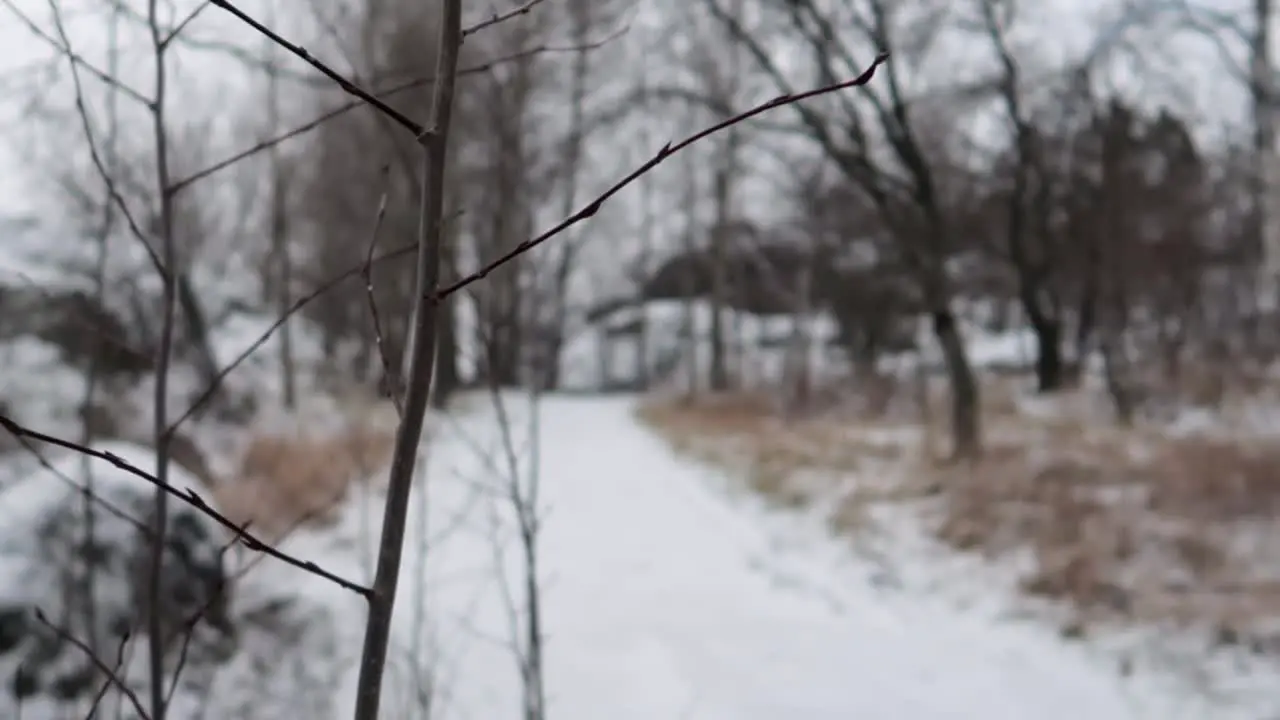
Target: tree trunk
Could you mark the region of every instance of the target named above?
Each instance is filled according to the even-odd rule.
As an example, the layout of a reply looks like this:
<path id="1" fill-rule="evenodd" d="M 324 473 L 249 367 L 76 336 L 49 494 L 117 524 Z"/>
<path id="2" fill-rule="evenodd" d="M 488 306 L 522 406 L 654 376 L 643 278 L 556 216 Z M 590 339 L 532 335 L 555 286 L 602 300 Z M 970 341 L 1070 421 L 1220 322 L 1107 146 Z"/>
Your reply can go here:
<path id="1" fill-rule="evenodd" d="M 723 150 L 723 155 L 715 175 L 713 192 L 716 205 L 716 217 L 711 236 L 710 269 L 712 280 L 711 294 L 710 361 L 708 382 L 711 392 L 726 392 L 730 386 L 727 352 L 726 325 L 724 318 L 729 287 L 726 263 L 728 235 L 732 212 L 732 187 L 737 148 L 734 129 L 730 128 Z"/>
<path id="2" fill-rule="evenodd" d="M 646 177 L 641 179 L 643 218 L 639 264 L 641 277 L 647 277 L 656 241 L 657 215 L 655 208 L 655 191 L 654 183 Z M 650 316 L 648 303 L 642 297 L 639 307 L 639 322 L 636 338 L 636 352 L 637 360 L 635 381 L 639 389 L 648 390 L 652 379 L 651 359 L 652 355 L 649 322 Z M 650 143 L 644 143 L 647 148 Z"/>
<path id="3" fill-rule="evenodd" d="M 812 286 L 813 260 L 808 256 L 799 273 L 798 286 L 795 304 L 793 308 L 791 335 L 788 350 L 787 384 L 789 388 L 789 408 L 793 411 L 801 411 L 808 408 L 811 402 L 812 376 L 810 364 L 812 349 L 809 324 L 812 311 Z"/>
<path id="4" fill-rule="evenodd" d="M 729 381 L 726 346 L 724 315 L 725 286 L 726 286 L 724 269 L 722 229 L 717 227 L 713 233 L 711 261 L 712 287 L 710 302 L 710 312 L 709 365 L 708 386 L 713 393 L 728 391 Z"/>
<path id="5" fill-rule="evenodd" d="M 207 387 L 214 383 L 219 373 L 220 369 L 209 338 L 209 328 L 207 319 L 199 298 L 186 273 L 180 272 L 176 277 L 177 300 L 183 326 L 190 349 L 194 354 L 194 360 L 202 382 Z M 217 393 L 211 399 L 216 399 L 221 393 Z"/>
<path id="6" fill-rule="evenodd" d="M 701 383 L 701 374 L 699 366 L 700 350 L 700 330 L 695 310 L 698 299 L 697 291 L 698 277 L 690 266 L 686 265 L 682 280 L 684 300 L 681 329 L 682 353 L 687 366 L 687 394 L 691 399 L 698 393 Z M 698 229 L 698 197 L 699 188 L 697 167 L 693 153 L 685 153 L 682 164 L 682 173 L 684 180 L 682 212 L 684 218 L 683 239 L 683 249 L 690 258 L 697 251 L 695 239 Z"/>
<path id="7" fill-rule="evenodd" d="M 1044 313 L 1038 311 L 1030 316 L 1031 326 L 1036 338 L 1036 355 L 1035 368 L 1038 392 L 1051 393 L 1061 389 L 1064 384 L 1065 377 L 1062 347 L 1062 325 L 1060 319 L 1047 317 Z"/>
<path id="8" fill-rule="evenodd" d="M 1280 220 L 1277 216 L 1277 200 L 1275 196 L 1279 178 L 1276 165 L 1277 124 L 1280 114 L 1276 106 L 1274 72 L 1270 52 L 1270 24 L 1272 13 L 1272 0 L 1254 0 L 1254 30 L 1249 39 L 1250 69 L 1250 89 L 1253 117 L 1254 171 L 1252 180 L 1254 227 L 1262 257 L 1259 267 L 1261 289 L 1269 304 L 1275 304 L 1277 278 L 1280 273 Z"/>
<path id="9" fill-rule="evenodd" d="M 286 409 L 293 409 L 296 404 L 296 377 L 290 316 L 292 272 L 292 264 L 288 246 L 288 189 L 278 146 L 273 145 L 269 151 L 272 187 L 270 233 L 271 250 L 273 270 L 272 281 L 277 310 L 285 319 L 280 328 L 280 363 L 283 403 Z M 268 70 L 268 119 L 269 131 L 273 136 L 280 131 L 280 98 L 276 43 L 268 40 L 266 49 Z"/>
<path id="10" fill-rule="evenodd" d="M 273 159 L 272 217 L 271 222 L 272 263 L 274 270 L 271 289 L 276 301 L 277 312 L 287 319 L 292 303 L 292 263 L 287 242 L 288 228 L 286 197 L 287 188 L 278 159 Z M 283 405 L 289 410 L 296 406 L 296 364 L 294 359 L 292 325 L 289 320 L 285 320 L 279 328 L 280 340 L 280 363 Z"/>
<path id="11" fill-rule="evenodd" d="M 572 215 L 576 207 L 585 135 L 585 105 L 588 86 L 590 42 L 589 37 L 594 23 L 590 2 L 576 2 L 570 6 L 573 40 L 579 47 L 575 52 L 569 97 L 570 111 L 570 128 L 568 140 L 563 152 L 565 167 L 565 188 L 562 197 L 561 214 L 565 217 Z M 560 358 L 563 351 L 568 320 L 568 287 L 580 239 L 578 230 L 572 229 L 561 240 L 560 255 L 553 277 L 552 297 L 554 326 L 545 338 L 537 338 L 539 381 L 546 390 L 556 390 L 560 384 Z"/>
<path id="12" fill-rule="evenodd" d="M 933 331 L 939 343 L 952 394 L 951 401 L 951 429 L 953 441 L 953 456 L 959 458 L 976 457 L 981 451 L 981 436 L 979 394 L 977 379 L 968 358 L 954 314 L 950 308 L 945 307 L 932 312 Z"/>
<path id="13" fill-rule="evenodd" d="M 460 375 L 458 367 L 458 347 L 456 322 L 453 297 L 448 297 L 443 300 L 438 312 L 437 357 L 435 365 L 435 380 L 432 387 L 431 403 L 434 408 L 442 410 L 448 407 L 449 401 L 460 385 Z M 452 224 L 442 248 L 441 269 L 443 282 L 453 282 L 457 277 L 456 257 L 457 251 L 457 231 L 456 224 Z"/>
<path id="14" fill-rule="evenodd" d="M 1102 340 L 1100 347 L 1103 363 L 1104 379 L 1107 390 L 1112 400 L 1118 423 L 1127 428 L 1132 425 L 1135 413 L 1135 400 L 1127 383 L 1122 376 L 1124 371 L 1120 366 L 1114 339 L 1108 336 Z"/>

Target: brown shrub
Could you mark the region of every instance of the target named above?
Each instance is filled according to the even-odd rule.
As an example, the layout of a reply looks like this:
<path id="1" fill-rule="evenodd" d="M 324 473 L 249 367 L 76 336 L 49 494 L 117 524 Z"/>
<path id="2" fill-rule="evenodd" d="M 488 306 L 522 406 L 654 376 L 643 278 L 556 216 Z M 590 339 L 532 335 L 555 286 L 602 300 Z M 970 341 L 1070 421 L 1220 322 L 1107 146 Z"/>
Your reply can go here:
<path id="1" fill-rule="evenodd" d="M 1022 585 L 1026 592 L 1069 601 L 1082 623 L 1085 618 L 1134 619 L 1238 628 L 1262 617 L 1260 596 L 1269 597 L 1270 618 L 1280 615 L 1280 597 L 1266 588 L 1253 565 L 1257 551 L 1242 553 L 1231 544 L 1242 527 L 1280 511 L 1280 444 L 1199 437 L 1173 438 L 1148 432 L 1068 433 L 1061 428 L 1049 432 L 1052 442 L 1028 442 L 1039 430 L 1028 427 L 1019 442 L 992 447 L 980 461 L 966 465 L 944 465 L 931 468 L 946 502 L 937 535 L 952 546 L 994 556 L 1029 549 L 1037 563 Z"/>
<path id="2" fill-rule="evenodd" d="M 944 508 L 935 532 L 951 546 L 993 557 L 1029 552 L 1036 564 L 1021 586 L 1030 593 L 1067 601 L 1081 632 L 1095 619 L 1193 623 L 1243 637 L 1249 627 L 1280 617 L 1280 583 L 1266 581 L 1259 563 L 1280 550 L 1280 532 L 1269 528 L 1280 507 L 1280 441 L 1247 438 L 1173 437 L 1155 423 L 1117 429 L 1105 399 L 1081 387 L 1048 401 L 1026 399 L 1024 378 L 999 378 L 984 384 L 983 417 L 989 441 L 982 458 L 971 462 L 937 462 L 928 451 L 931 424 L 945 431 L 945 413 L 922 413 L 925 427 L 910 441 L 888 420 L 834 415 L 786 418 L 768 394 L 750 393 L 646 402 L 640 416 L 679 450 L 741 470 L 750 488 L 784 506 L 803 505 L 814 497 L 793 481 L 800 470 L 825 469 L 833 484 L 849 472 L 858 470 L 858 491 L 844 494 L 830 520 L 835 531 L 858 534 L 866 523 L 868 503 L 938 495 Z M 1241 547 L 1241 528 L 1263 533 L 1262 546 Z M 1210 377 L 1198 391 L 1206 403 L 1221 391 Z"/>
<path id="3" fill-rule="evenodd" d="M 1227 520 L 1249 518 L 1273 517 L 1280 506 L 1280 444 L 1273 442 L 1251 442 L 1206 438 L 1186 438 L 1167 443 L 1152 464 L 1152 470 L 1157 475 L 1159 492 L 1152 494 L 1152 510 L 1182 517 L 1209 520 Z"/>
<path id="4" fill-rule="evenodd" d="M 352 484 L 366 479 L 387 461 L 395 436 L 386 431 L 358 428 L 325 437 L 309 437 L 305 435 L 261 435 L 253 438 L 244 454 L 235 478 L 219 484 L 215 491 L 219 503 L 229 518 L 240 523 L 247 522 L 267 539 L 275 539 L 300 524 L 326 524 L 337 520 L 337 509 Z"/>
<path id="5" fill-rule="evenodd" d="M 865 505 L 885 491 L 872 482 L 855 493 L 843 482 L 850 472 L 869 469 L 875 464 L 899 460 L 905 452 L 901 435 L 877 433 L 880 427 L 856 423 L 827 414 L 819 416 L 785 417 L 782 409 L 768 393 L 739 393 L 674 399 L 656 397 L 638 407 L 639 418 L 662 437 L 678 452 L 741 474 L 747 488 L 776 507 L 799 509 L 820 497 L 837 501 L 829 520 L 834 530 L 853 533 L 869 527 Z"/>

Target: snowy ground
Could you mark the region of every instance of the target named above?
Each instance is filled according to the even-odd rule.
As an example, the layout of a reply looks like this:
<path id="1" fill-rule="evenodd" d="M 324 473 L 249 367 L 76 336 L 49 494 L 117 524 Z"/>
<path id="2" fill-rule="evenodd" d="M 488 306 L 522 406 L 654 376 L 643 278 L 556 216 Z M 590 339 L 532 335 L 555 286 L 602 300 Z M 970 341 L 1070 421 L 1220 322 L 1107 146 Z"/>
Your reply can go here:
<path id="1" fill-rule="evenodd" d="M 1265 718 L 1256 710 L 1209 709 L 1191 691 L 1140 673 L 1123 679 L 1113 658 L 1082 644 L 1069 644 L 1047 625 L 1001 618 L 980 603 L 965 609 L 912 582 L 885 582 L 882 570 L 861 562 L 817 530 L 771 517 L 724 493 L 723 478 L 674 458 L 664 444 L 632 419 L 630 399 L 550 399 L 541 403 L 538 465 L 543 513 L 541 542 L 549 717 L 567 720 L 606 718 L 717 720 L 908 718 L 915 720 L 966 718 Z M 425 517 L 419 497 L 397 614 L 394 684 L 386 701 L 387 717 L 415 717 L 413 696 L 432 674 L 437 689 L 432 718 L 517 718 L 520 693 L 511 640 L 520 621 L 503 598 L 519 596 L 517 544 L 500 487 L 510 476 L 493 413 L 482 407 L 459 421 L 443 420 L 429 449 Z M 346 575 L 360 574 L 362 549 L 377 530 L 369 519 L 376 505 L 355 503 L 339 532 L 294 537 L 284 549 L 309 555 Z M 343 610 L 338 646 L 356 650 L 362 621 L 358 600 L 311 579 L 315 597 L 331 597 Z M 529 458 L 528 414 L 508 403 L 517 455 Z M 291 572 L 264 563 L 257 584 L 299 589 Z M 347 683 L 336 692 L 348 698 L 356 670 L 348 656 Z M 350 699 L 335 703 L 335 717 L 348 716 Z M 516 472 L 528 483 L 527 465 Z"/>

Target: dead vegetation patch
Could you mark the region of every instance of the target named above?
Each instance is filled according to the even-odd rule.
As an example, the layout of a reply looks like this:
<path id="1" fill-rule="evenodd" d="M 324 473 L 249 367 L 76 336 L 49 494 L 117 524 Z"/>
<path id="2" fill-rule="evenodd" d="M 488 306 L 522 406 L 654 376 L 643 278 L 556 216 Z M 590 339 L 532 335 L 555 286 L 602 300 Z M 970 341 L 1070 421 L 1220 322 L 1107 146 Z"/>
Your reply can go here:
<path id="1" fill-rule="evenodd" d="M 958 548 L 998 556 L 1029 550 L 1035 564 L 1022 585 L 1030 593 L 1068 601 L 1077 614 L 1074 633 L 1094 620 L 1123 620 L 1216 628 L 1220 638 L 1249 636 L 1280 616 L 1280 598 L 1264 564 L 1273 553 L 1259 553 L 1258 544 L 1280 548 L 1280 535 L 1265 523 L 1280 507 L 1280 443 L 1197 437 L 1157 437 L 1112 429 L 1109 437 L 1087 437 L 1081 432 L 1052 444 L 1017 441 L 992 448 L 981 460 L 971 463 L 931 466 L 935 486 L 945 499 L 937 529 L 939 537 Z"/>
<path id="2" fill-rule="evenodd" d="M 1073 615 L 1063 633 L 1079 636 L 1099 622 L 1144 623 L 1211 630 L 1221 642 L 1280 650 L 1280 640 L 1269 639 L 1280 617 L 1280 550 L 1280 529 L 1273 520 L 1280 511 L 1280 440 L 1247 436 L 1175 436 L 1154 423 L 1118 429 L 1102 401 L 1081 391 L 1045 402 L 1001 383 L 984 384 L 984 422 L 989 443 L 981 460 L 950 463 L 929 440 L 945 434 L 940 411 L 914 418 L 885 417 L 859 420 L 830 414 L 787 417 L 767 393 L 652 399 L 639 408 L 641 418 L 680 451 L 708 462 L 740 470 L 753 490 L 782 507 L 801 506 L 823 494 L 797 478 L 826 480 L 830 490 L 856 476 L 856 490 L 842 492 L 830 520 L 836 530 L 855 536 L 866 526 L 868 503 L 927 500 L 936 511 L 931 529 L 950 546 L 994 558 L 1030 559 L 1021 587 L 1030 594 L 1060 601 Z"/>
<path id="3" fill-rule="evenodd" d="M 273 541 L 299 525 L 324 526 L 337 520 L 339 506 L 355 483 L 366 481 L 387 463 L 394 440 L 394 432 L 360 426 L 321 435 L 311 435 L 301 432 L 255 435 L 249 440 L 236 473 L 215 485 L 214 495 L 228 518 L 238 523 L 248 523 L 264 540 Z"/>
<path id="4" fill-rule="evenodd" d="M 703 395 L 696 398 L 654 398 L 639 406 L 639 418 L 666 439 L 675 450 L 699 460 L 741 472 L 749 487 L 761 497 L 781 507 L 799 507 L 820 496 L 830 496 L 837 484 L 854 473 L 885 463 L 900 461 L 906 448 L 901 434 L 879 432 L 844 421 L 834 422 L 826 415 L 783 415 L 773 397 L 766 393 L 736 393 L 719 395 Z M 852 518 L 853 512 L 835 514 Z"/>

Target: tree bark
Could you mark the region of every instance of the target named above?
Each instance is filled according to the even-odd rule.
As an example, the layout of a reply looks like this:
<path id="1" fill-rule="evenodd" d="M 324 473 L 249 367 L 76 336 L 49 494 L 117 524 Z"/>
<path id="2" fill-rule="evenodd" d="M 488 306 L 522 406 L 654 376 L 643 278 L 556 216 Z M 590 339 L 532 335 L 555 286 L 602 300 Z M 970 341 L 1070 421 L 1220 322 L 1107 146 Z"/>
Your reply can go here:
<path id="1" fill-rule="evenodd" d="M 932 312 L 933 331 L 942 351 L 942 356 L 952 392 L 951 413 L 951 429 L 953 441 L 953 456 L 959 458 L 977 457 L 981 450 L 981 421 L 979 409 L 979 391 L 976 377 L 967 355 L 954 313 L 950 308 L 945 306 Z"/>
<path id="2" fill-rule="evenodd" d="M 710 303 L 711 307 L 710 348 L 708 385 L 711 392 L 726 392 L 730 387 L 727 352 L 725 313 L 727 306 L 729 287 L 726 264 L 728 234 L 732 211 L 733 174 L 735 170 L 737 147 L 735 132 L 731 127 L 723 151 L 723 156 L 715 174 L 713 192 L 716 205 L 716 222 L 711 234 L 710 269 L 712 280 Z"/>
<path id="3" fill-rule="evenodd" d="M 442 300 L 438 309 L 435 378 L 432 389 L 431 407 L 442 410 L 447 408 L 452 395 L 460 388 L 460 375 L 458 365 L 458 348 L 456 322 L 454 314 L 454 301 L 452 297 L 447 297 Z M 441 271 L 446 283 L 451 282 L 457 277 L 456 259 L 456 230 L 446 230 L 446 236 L 441 248 Z"/>
<path id="4" fill-rule="evenodd" d="M 1062 322 L 1056 317 L 1052 317 L 1031 303 L 1024 303 L 1036 341 L 1036 350 L 1035 369 L 1038 391 L 1042 393 L 1050 393 L 1061 389 L 1065 383 L 1065 365 L 1063 360 L 1062 335 Z"/>

